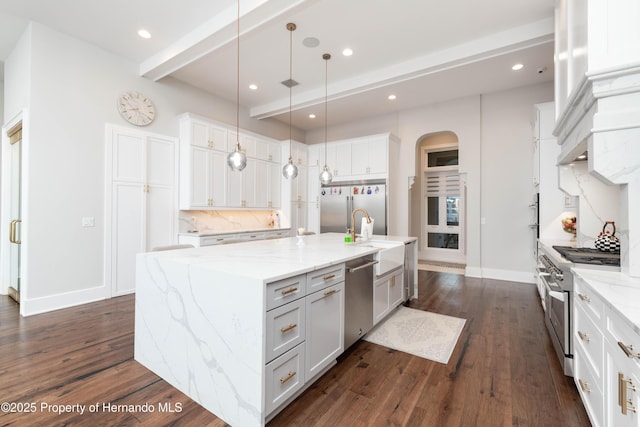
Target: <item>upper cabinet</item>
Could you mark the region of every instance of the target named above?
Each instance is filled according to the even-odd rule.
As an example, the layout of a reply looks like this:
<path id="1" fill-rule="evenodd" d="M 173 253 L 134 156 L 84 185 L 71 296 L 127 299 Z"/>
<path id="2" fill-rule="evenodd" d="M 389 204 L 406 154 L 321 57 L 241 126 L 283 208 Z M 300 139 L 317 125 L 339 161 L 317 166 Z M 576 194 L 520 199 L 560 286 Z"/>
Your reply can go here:
<path id="1" fill-rule="evenodd" d="M 180 183 L 179 206 L 181 210 L 192 210 L 230 208 L 279 208 L 281 203 L 280 186 L 280 143 L 262 136 L 241 130 L 239 140 L 242 150 L 247 154 L 247 166 L 242 172 L 233 171 L 227 166 L 226 157 L 238 141 L 236 129 L 187 113 L 180 118 Z"/>

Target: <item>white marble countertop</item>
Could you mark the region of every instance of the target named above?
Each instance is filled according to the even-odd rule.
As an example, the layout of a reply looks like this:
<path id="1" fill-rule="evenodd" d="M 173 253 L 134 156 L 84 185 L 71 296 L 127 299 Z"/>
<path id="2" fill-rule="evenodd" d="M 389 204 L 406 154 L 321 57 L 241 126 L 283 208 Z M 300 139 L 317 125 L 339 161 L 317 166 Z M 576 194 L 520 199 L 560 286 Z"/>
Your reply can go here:
<path id="1" fill-rule="evenodd" d="M 378 248 L 368 246 L 364 241 L 362 245 L 344 242 L 344 233 L 325 233 L 317 235 L 245 242 L 228 245 L 218 245 L 184 249 L 146 253 L 141 255 L 156 258 L 165 262 L 190 265 L 209 270 L 260 280 L 266 283 L 343 262 L 377 252 Z M 396 241 L 405 243 L 416 239 L 414 237 L 394 236 L 374 236 L 372 240 Z"/>
<path id="2" fill-rule="evenodd" d="M 209 231 L 205 232 L 181 232 L 177 235 L 192 236 L 199 237 L 212 236 L 231 235 L 240 233 L 265 232 L 290 231 L 290 228 L 263 228 L 259 229 L 246 229 L 228 230 L 217 232 L 213 232 Z"/>
<path id="3" fill-rule="evenodd" d="M 605 271 L 579 268 L 572 268 L 574 275 L 585 281 L 605 302 L 609 306 L 623 318 L 627 320 L 630 326 L 640 335 L 640 278 L 634 278 L 620 272 Z"/>

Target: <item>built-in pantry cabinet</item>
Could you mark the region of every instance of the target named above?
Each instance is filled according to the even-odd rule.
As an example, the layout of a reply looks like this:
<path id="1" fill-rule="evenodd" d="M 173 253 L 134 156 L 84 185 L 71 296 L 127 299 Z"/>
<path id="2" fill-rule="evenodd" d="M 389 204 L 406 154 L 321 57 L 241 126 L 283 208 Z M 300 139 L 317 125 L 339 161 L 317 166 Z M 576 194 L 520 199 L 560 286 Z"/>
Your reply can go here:
<path id="1" fill-rule="evenodd" d="M 154 247 L 174 244 L 176 239 L 177 169 L 177 139 L 110 125 L 107 128 L 106 145 L 106 194 L 105 285 L 111 288 L 111 296 L 118 296 L 133 292 L 135 288 L 135 257 L 137 253 L 151 251 Z"/>
<path id="2" fill-rule="evenodd" d="M 244 131 L 240 132 L 240 145 L 247 155 L 247 167 L 241 172 L 230 170 L 226 164 L 226 157 L 238 141 L 236 129 L 190 113 L 186 113 L 180 117 L 180 194 L 179 207 L 183 210 L 195 210 L 229 208 L 279 208 L 281 204 L 280 171 L 281 150 L 279 142 L 259 135 Z"/>

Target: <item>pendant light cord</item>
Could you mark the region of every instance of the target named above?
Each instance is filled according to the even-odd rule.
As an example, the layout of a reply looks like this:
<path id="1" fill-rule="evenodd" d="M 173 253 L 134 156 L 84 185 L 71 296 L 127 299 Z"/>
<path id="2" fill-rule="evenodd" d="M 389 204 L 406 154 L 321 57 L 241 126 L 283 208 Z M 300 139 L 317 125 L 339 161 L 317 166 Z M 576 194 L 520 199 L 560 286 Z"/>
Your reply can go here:
<path id="1" fill-rule="evenodd" d="M 289 29 L 290 35 L 290 63 L 289 72 L 290 70 L 289 89 L 289 143 L 290 147 L 289 160 L 293 159 L 292 158 L 292 100 L 292 34 L 295 27 L 293 24 Z"/>
<path id="2" fill-rule="evenodd" d="M 236 131 L 237 147 L 240 151 L 239 132 L 240 105 L 239 103 L 240 95 L 240 0 L 238 0 L 237 21 L 237 74 L 236 97 Z"/>
<path id="3" fill-rule="evenodd" d="M 323 54 L 323 58 L 325 61 L 325 118 L 324 135 L 325 143 L 325 168 L 327 165 L 327 119 L 328 121 L 327 113 L 328 109 L 327 108 L 328 78 L 328 60 L 332 57 L 328 54 Z"/>

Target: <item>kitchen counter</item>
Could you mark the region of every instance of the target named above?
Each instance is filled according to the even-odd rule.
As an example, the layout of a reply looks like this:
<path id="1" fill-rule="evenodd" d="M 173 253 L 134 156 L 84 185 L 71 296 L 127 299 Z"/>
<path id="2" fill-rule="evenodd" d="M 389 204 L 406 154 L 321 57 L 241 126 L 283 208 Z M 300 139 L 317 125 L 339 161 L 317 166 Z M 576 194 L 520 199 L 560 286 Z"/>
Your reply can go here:
<path id="1" fill-rule="evenodd" d="M 625 320 L 627 321 L 630 327 L 640 334 L 640 278 L 634 278 L 619 272 L 597 270 L 578 268 L 572 268 L 574 276 L 583 280 L 616 312 Z"/>
<path id="2" fill-rule="evenodd" d="M 266 316 L 267 284 L 301 275 L 377 252 L 377 248 L 364 244 L 343 243 L 344 235 L 339 233 L 322 234 L 260 241 L 138 254 L 136 261 L 135 360 L 139 362 L 223 420 L 234 426 L 264 426 L 267 415 L 265 407 L 266 362 Z M 395 237 L 400 242 L 413 241 L 411 237 Z"/>
<path id="3" fill-rule="evenodd" d="M 216 232 L 212 231 L 181 232 L 177 234 L 180 236 L 193 236 L 197 237 L 216 236 L 231 235 L 241 233 L 248 233 L 269 232 L 286 231 L 290 231 L 290 228 L 262 228 L 258 229 L 246 229 L 228 230 Z"/>

